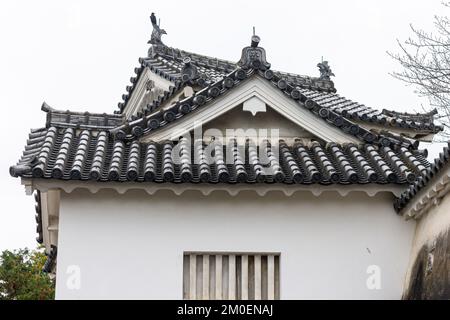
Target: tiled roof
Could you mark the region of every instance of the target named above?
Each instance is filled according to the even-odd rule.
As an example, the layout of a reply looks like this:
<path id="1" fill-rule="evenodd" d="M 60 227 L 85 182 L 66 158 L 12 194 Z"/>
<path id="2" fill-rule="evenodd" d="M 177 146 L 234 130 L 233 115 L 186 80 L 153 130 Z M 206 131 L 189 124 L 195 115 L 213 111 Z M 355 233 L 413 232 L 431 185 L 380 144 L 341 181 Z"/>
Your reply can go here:
<path id="1" fill-rule="evenodd" d="M 402 211 L 408 204 L 422 189 L 431 184 L 435 177 L 441 169 L 449 163 L 450 159 L 450 141 L 448 144 L 439 155 L 439 157 L 435 159 L 433 164 L 428 168 L 424 175 L 420 175 L 417 179 L 400 197 L 395 200 L 394 205 L 395 210 L 398 212 Z"/>
<path id="2" fill-rule="evenodd" d="M 312 100 L 321 107 L 326 108 L 347 119 L 384 126 L 388 128 L 404 128 L 426 133 L 434 133 L 442 130 L 441 126 L 436 126 L 433 121 L 434 111 L 421 114 L 415 114 L 401 113 L 384 109 L 380 111 L 369 107 L 336 94 L 336 90 L 332 81 L 318 78 L 276 71 L 272 71 L 276 78 L 284 80 L 288 85 L 297 89 L 306 97 Z M 218 59 L 163 46 L 156 46 L 153 57 L 139 59 L 140 66 L 134 70 L 138 76 L 131 79 L 132 85 L 127 87 L 128 93 L 123 96 L 123 102 L 119 103 L 119 113 L 122 112 L 133 90 L 137 79 L 142 71 L 146 67 L 157 74 L 175 83 L 174 88 L 165 93 L 164 97 L 148 106 L 131 120 L 135 120 L 156 110 L 183 85 L 182 74 L 184 65 L 183 59 L 188 57 L 198 70 L 199 74 L 196 84 L 204 88 L 210 87 L 228 77 L 238 69 L 238 65 L 232 62 Z"/>
<path id="3" fill-rule="evenodd" d="M 346 118 L 342 115 L 347 108 L 351 109 L 352 105 L 347 102 L 343 102 L 341 97 L 321 91 L 313 91 L 309 89 L 304 89 L 292 85 L 281 76 L 270 70 L 264 71 L 251 69 L 245 70 L 238 68 L 228 74 L 223 78 L 213 83 L 197 92 L 192 96 L 178 102 L 163 110 L 158 110 L 148 115 L 133 121 L 128 122 L 110 131 L 119 139 L 125 140 L 132 140 L 152 131 L 157 130 L 197 109 L 201 108 L 213 100 L 252 77 L 253 75 L 258 74 L 266 79 L 274 86 L 298 103 L 299 108 L 305 108 L 309 110 L 314 114 L 330 124 L 349 134 L 358 138 L 364 142 L 375 143 L 384 146 L 389 146 L 400 145 L 408 148 L 413 147 L 418 147 L 414 140 L 409 140 L 400 136 L 379 134 L 373 131 L 370 131 L 360 126 L 353 121 Z"/>
<path id="4" fill-rule="evenodd" d="M 245 145 L 238 145 L 231 141 L 224 147 L 217 143 L 213 145 L 213 160 L 208 165 L 205 145 L 197 143 L 192 146 L 185 140 L 161 143 L 141 143 L 137 141 L 126 142 L 115 138 L 105 130 L 63 128 L 51 127 L 32 131 L 23 155 L 17 165 L 10 168 L 10 175 L 28 178 L 44 178 L 48 179 L 114 181 L 218 183 L 216 182 L 241 183 L 268 182 L 310 184 L 392 183 L 399 184 L 412 183 L 416 177 L 427 171 L 428 164 L 423 153 L 416 150 L 410 151 L 405 148 L 378 147 L 371 144 L 349 144 L 344 146 L 331 143 L 324 145 L 316 141 L 305 143 L 299 140 L 291 146 L 280 140 L 279 150 L 269 144 L 265 146 L 257 146 L 249 140 Z M 268 158 L 266 163 L 260 157 Z M 172 153 L 173 148 L 177 148 L 177 152 Z"/>
<path id="5" fill-rule="evenodd" d="M 416 141 L 390 131 L 390 127 L 410 128 L 427 135 L 441 129 L 433 124 L 433 114 L 401 114 L 386 110 L 378 111 L 337 95 L 334 84 L 330 79 L 332 73 L 328 63 L 322 62 L 321 77 L 303 76 L 271 70 L 263 48 L 258 47 L 259 37 L 253 35 L 251 46 L 243 48 L 240 62 L 235 63 L 167 47 L 160 40 L 150 48 L 148 57 L 139 59 L 139 64 L 120 106 L 120 111 L 114 114 L 97 114 L 55 110 L 44 104 L 42 108 L 47 114 L 46 128 L 31 131 L 22 157 L 16 165 L 10 168 L 11 175 L 32 178 L 41 178 L 109 181 L 200 182 L 251 183 L 255 182 L 308 183 L 395 183 L 399 184 L 410 183 L 425 172 L 428 165 Z M 259 76 L 298 104 L 329 124 L 361 140 L 361 145 L 350 144 L 343 146 L 331 143 L 323 145 L 318 142 L 287 144 L 282 141 L 279 150 L 273 146 L 259 147 L 250 142 L 240 147 L 214 145 L 214 164 L 193 162 L 194 154 L 203 152 L 203 146 L 196 145 L 189 148 L 183 140 L 157 143 L 142 143 L 138 141 L 141 136 L 176 121 L 197 109 L 206 108 L 210 102 L 255 76 Z M 169 89 L 131 119 L 126 119 L 122 112 L 145 68 L 172 83 Z M 180 92 L 187 84 L 195 87 L 195 94 L 171 105 L 165 104 Z M 367 130 L 360 122 L 372 123 L 384 126 L 386 130 Z M 264 166 L 258 157 L 261 153 L 271 161 Z M 173 148 L 181 149 L 181 153 L 175 157 L 172 153 Z M 231 163 L 224 161 L 229 155 L 232 159 Z M 178 157 L 182 157 L 184 162 L 178 163 Z"/>

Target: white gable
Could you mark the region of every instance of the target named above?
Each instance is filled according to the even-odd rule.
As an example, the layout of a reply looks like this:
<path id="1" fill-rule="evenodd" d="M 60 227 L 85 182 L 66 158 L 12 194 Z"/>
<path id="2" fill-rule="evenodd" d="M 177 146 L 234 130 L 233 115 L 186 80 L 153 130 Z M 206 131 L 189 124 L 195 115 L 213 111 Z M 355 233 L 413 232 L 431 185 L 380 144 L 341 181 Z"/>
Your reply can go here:
<path id="1" fill-rule="evenodd" d="M 144 100 L 147 95 L 151 95 L 150 99 L 157 99 L 157 97 L 170 89 L 170 87 L 174 85 L 173 83 L 159 76 L 154 73 L 146 66 L 145 68 L 140 76 L 123 112 L 127 119 L 134 115 L 142 109 Z"/>
<path id="2" fill-rule="evenodd" d="M 339 129 L 328 124 L 322 119 L 316 116 L 280 91 L 259 75 L 255 76 L 204 106 L 160 129 L 143 136 L 142 141 L 154 141 L 173 140 L 197 128 L 212 128 L 214 119 L 216 124 L 220 124 L 221 128 L 213 127 L 217 129 L 226 129 L 241 128 L 243 124 L 247 128 L 260 129 L 277 128 L 289 137 L 296 137 L 314 136 L 327 142 L 343 143 L 348 142 L 360 142 L 356 138 L 343 132 Z M 235 108 L 243 114 L 234 111 L 235 119 L 232 119 L 225 114 Z M 270 119 L 271 114 L 266 111 L 270 109 L 275 111 L 277 115 Z M 233 124 L 231 128 L 222 126 Z M 267 113 L 266 117 L 257 115 Z M 249 114 L 256 114 L 249 118 Z"/>

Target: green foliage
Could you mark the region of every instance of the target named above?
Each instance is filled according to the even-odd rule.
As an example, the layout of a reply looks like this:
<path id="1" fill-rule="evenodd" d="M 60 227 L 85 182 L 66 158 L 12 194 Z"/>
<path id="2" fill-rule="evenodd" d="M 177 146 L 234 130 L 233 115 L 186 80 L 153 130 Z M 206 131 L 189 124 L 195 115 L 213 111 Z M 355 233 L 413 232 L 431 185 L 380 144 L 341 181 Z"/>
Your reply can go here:
<path id="1" fill-rule="evenodd" d="M 6 250 L 1 253 L 0 260 L 0 300 L 47 300 L 54 299 L 55 286 L 54 281 L 46 274 L 42 271 L 46 258 L 43 248 L 39 248 L 35 250 L 30 250 L 26 248 L 12 251 Z"/>

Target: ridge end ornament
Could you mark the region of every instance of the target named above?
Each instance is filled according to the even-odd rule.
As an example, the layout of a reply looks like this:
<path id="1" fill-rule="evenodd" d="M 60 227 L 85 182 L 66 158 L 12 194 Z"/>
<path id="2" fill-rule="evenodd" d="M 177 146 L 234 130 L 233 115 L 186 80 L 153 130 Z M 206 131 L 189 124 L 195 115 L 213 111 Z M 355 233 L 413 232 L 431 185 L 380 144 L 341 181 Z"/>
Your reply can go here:
<path id="1" fill-rule="evenodd" d="M 158 25 L 157 20 L 155 14 L 152 12 L 150 16 L 151 24 L 152 22 L 153 30 L 151 35 L 151 39 L 147 42 L 150 44 L 155 45 L 164 45 L 164 44 L 161 39 L 163 34 L 164 35 L 168 33 L 163 29 L 161 29 L 159 23 Z"/>
<path id="2" fill-rule="evenodd" d="M 261 38 L 254 33 L 251 39 L 251 45 L 246 47 L 242 49 L 241 57 L 238 63 L 239 66 L 244 69 L 257 69 L 263 71 L 270 69 L 271 64 L 267 62 L 266 57 L 266 53 L 264 48 L 258 46 Z"/>
<path id="3" fill-rule="evenodd" d="M 149 57 L 153 57 L 156 52 L 160 49 L 166 49 L 166 45 L 162 42 L 162 36 L 168 34 L 165 30 L 160 28 L 160 23 L 157 22 L 156 15 L 152 12 L 150 16 L 150 18 L 153 28 L 151 35 L 151 38 L 147 43 L 152 45 L 148 51 L 148 55 Z"/>
<path id="4" fill-rule="evenodd" d="M 323 61 L 323 59 L 322 58 L 322 62 L 318 63 L 317 66 L 319 68 L 320 76 L 320 80 L 331 80 L 331 76 L 335 76 L 335 75 L 332 71 L 330 66 L 329 65 L 328 61 Z"/>

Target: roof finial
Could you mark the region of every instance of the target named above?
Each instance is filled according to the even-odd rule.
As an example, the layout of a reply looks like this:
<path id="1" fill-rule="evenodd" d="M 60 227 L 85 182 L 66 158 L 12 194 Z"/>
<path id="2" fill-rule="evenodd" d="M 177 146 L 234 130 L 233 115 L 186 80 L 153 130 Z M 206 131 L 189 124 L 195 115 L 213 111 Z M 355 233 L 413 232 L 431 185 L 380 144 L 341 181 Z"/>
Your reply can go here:
<path id="1" fill-rule="evenodd" d="M 255 33 L 255 27 L 253 27 L 253 34 L 251 38 L 251 45 L 243 49 L 240 61 L 238 63 L 239 66 L 244 69 L 258 69 L 264 71 L 270 68 L 270 63 L 267 62 L 266 58 L 266 54 L 264 48 L 258 46 L 260 39 Z"/>
<path id="2" fill-rule="evenodd" d="M 160 20 L 157 24 L 157 20 L 155 15 L 152 11 L 150 18 L 153 28 L 152 34 L 151 35 L 151 39 L 147 42 L 153 45 L 164 45 L 164 44 L 161 39 L 162 35 L 167 34 L 165 30 L 164 29 L 160 29 Z"/>
<path id="3" fill-rule="evenodd" d="M 255 48 L 258 47 L 259 41 L 260 43 L 260 39 L 257 35 L 253 35 L 251 39 L 251 47 Z"/>
<path id="4" fill-rule="evenodd" d="M 324 61 L 322 55 L 322 62 L 318 63 L 317 66 L 319 68 L 320 74 L 320 79 L 323 80 L 331 80 L 330 77 L 335 75 L 332 71 L 330 65 L 329 67 L 328 61 Z"/>
<path id="5" fill-rule="evenodd" d="M 191 82 L 194 80 L 198 79 L 199 75 L 197 68 L 192 62 L 192 60 L 189 56 L 185 56 L 183 59 L 183 63 L 184 65 L 181 71 L 181 80 L 184 82 Z"/>

